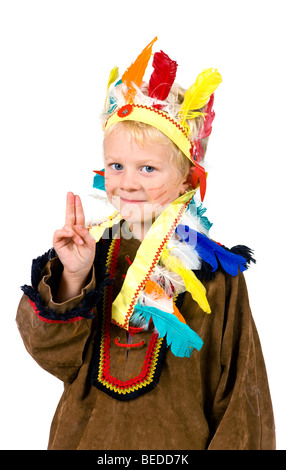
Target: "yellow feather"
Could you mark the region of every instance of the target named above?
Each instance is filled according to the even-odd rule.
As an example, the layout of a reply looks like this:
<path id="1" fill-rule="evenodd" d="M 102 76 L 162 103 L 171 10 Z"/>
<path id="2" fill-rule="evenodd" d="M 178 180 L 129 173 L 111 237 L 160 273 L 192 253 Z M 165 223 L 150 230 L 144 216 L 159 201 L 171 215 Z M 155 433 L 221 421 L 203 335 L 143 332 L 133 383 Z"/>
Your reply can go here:
<path id="1" fill-rule="evenodd" d="M 178 274 L 183 278 L 187 291 L 192 295 L 193 299 L 197 302 L 204 312 L 211 313 L 211 310 L 208 301 L 206 297 L 206 290 L 202 283 L 198 279 L 195 275 L 192 270 L 186 269 L 179 259 L 174 257 L 170 255 L 169 251 L 166 248 L 162 253 L 160 259 L 164 265 L 167 269 L 174 272 Z"/>
<path id="2" fill-rule="evenodd" d="M 220 73 L 215 69 L 209 68 L 202 71 L 198 76 L 194 84 L 186 91 L 182 105 L 179 112 L 180 120 L 183 127 L 186 123 L 186 120 L 195 118 L 199 114 L 196 112 L 195 114 L 194 110 L 200 109 L 205 106 L 212 93 L 214 92 L 221 82 L 222 80 Z"/>
<path id="3" fill-rule="evenodd" d="M 119 70 L 117 66 L 114 66 L 109 75 L 108 83 L 107 84 L 106 97 L 105 104 L 106 104 L 108 92 L 111 85 L 111 84 L 115 82 L 119 76 Z"/>

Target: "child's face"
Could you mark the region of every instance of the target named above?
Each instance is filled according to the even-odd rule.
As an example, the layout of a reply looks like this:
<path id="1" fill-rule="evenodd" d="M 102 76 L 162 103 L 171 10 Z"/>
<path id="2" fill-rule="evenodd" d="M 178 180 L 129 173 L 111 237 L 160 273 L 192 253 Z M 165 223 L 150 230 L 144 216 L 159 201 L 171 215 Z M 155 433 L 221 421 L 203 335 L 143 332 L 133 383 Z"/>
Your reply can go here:
<path id="1" fill-rule="evenodd" d="M 124 219 L 131 224 L 143 224 L 150 225 L 156 216 L 169 204 L 179 197 L 189 186 L 187 179 L 181 175 L 175 165 L 169 158 L 167 151 L 167 147 L 161 144 L 147 144 L 141 147 L 135 141 L 131 140 L 127 130 L 122 127 L 116 129 L 105 138 L 104 145 L 105 173 L 105 187 L 108 199 L 121 214 Z"/>

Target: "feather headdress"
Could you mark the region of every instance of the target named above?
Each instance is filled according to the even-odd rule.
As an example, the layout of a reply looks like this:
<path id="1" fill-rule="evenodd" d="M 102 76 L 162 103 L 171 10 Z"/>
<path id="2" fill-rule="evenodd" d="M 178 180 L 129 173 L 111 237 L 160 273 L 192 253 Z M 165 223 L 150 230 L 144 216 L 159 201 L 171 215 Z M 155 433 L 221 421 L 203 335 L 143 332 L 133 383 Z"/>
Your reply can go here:
<path id="1" fill-rule="evenodd" d="M 104 128 L 108 129 L 112 125 L 124 120 L 138 121 L 152 126 L 158 129 L 174 142 L 182 152 L 196 167 L 191 183 L 194 189 L 200 184 L 201 197 L 203 201 L 206 185 L 206 177 L 205 170 L 197 164 L 203 157 L 201 141 L 210 135 L 214 116 L 212 109 L 213 93 L 222 81 L 221 76 L 217 69 L 209 68 L 202 71 L 192 85 L 184 93 L 183 101 L 176 99 L 178 87 L 175 83 L 178 64 L 162 51 L 154 53 L 152 65 L 154 69 L 148 82 L 143 80 L 152 52 L 153 45 L 157 40 L 156 36 L 142 51 L 135 60 L 127 69 L 122 76 L 121 80 L 117 81 L 111 90 L 110 86 L 118 79 L 118 70 L 115 66 L 111 72 L 108 80 L 106 106 L 103 114 Z M 199 117 L 200 121 L 194 126 L 190 126 L 190 121 Z"/>

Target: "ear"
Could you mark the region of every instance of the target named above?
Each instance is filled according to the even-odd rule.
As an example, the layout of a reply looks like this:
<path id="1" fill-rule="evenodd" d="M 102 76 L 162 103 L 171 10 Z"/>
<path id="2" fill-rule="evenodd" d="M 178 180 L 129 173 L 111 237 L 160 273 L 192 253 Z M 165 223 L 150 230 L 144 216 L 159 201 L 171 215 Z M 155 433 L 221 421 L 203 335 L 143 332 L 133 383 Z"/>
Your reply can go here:
<path id="1" fill-rule="evenodd" d="M 192 165 L 189 170 L 188 174 L 186 176 L 183 180 L 180 187 L 180 195 L 184 194 L 191 186 L 192 188 L 191 182 L 192 176 L 195 168 L 194 165 Z"/>

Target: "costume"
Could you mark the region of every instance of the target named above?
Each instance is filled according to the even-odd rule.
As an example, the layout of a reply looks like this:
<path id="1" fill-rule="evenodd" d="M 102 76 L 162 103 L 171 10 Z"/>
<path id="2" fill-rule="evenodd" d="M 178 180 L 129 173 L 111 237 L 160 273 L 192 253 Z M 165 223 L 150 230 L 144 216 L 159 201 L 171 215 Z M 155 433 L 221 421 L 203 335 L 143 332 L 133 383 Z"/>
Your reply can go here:
<path id="1" fill-rule="evenodd" d="M 216 87 L 220 80 L 216 71 L 208 72 L 208 92 L 202 90 L 200 79 L 195 88 L 197 99 L 187 92 L 181 110 L 181 124 L 172 123 L 165 128 L 166 117 L 162 108 L 166 90 L 160 92 L 160 98 L 152 98 L 155 109 L 136 103 L 138 91 L 134 85 L 141 85 L 143 70 L 137 84 L 138 67 L 122 77 L 125 104 L 121 106 L 114 98 L 109 100 L 110 115 L 107 126 L 126 119 L 150 121 L 169 136 L 174 128 L 173 140 L 195 165 L 193 188 L 164 209 L 152 226 L 142 243 L 126 233 L 126 225 L 117 212 L 90 230 L 97 242 L 96 255 L 88 283 L 78 297 L 57 305 L 53 300 L 63 268 L 53 249 L 33 262 L 32 285 L 23 287 L 24 294 L 19 305 L 17 323 L 27 350 L 43 368 L 64 381 L 65 389 L 52 423 L 49 449 L 139 449 L 146 450 L 215 449 L 273 449 L 275 445 L 273 413 L 261 348 L 250 310 L 243 272 L 253 259 L 251 250 L 241 245 L 230 250 L 212 241 L 207 234 L 211 225 L 204 214 L 206 210 L 192 198 L 199 187 L 205 191 L 204 170 L 198 163 L 202 151 L 200 141 L 209 132 L 213 116 L 213 77 Z M 188 118 L 202 114 L 201 108 L 206 105 L 208 113 L 196 143 L 188 138 Z M 139 63 L 148 62 L 153 41 L 139 56 Z M 113 70 L 111 82 L 118 75 Z M 168 61 L 168 70 L 173 69 Z"/>

